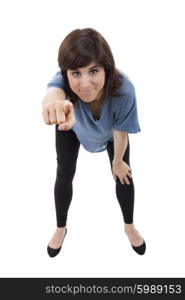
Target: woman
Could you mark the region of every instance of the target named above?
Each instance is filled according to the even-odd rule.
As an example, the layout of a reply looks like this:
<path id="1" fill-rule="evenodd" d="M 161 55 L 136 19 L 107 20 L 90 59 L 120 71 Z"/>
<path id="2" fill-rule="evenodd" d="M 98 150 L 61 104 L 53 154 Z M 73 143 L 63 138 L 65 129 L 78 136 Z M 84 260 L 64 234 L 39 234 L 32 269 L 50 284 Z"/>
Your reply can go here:
<path id="1" fill-rule="evenodd" d="M 116 195 L 123 215 L 125 230 L 132 247 L 137 253 L 141 255 L 145 253 L 146 245 L 144 240 L 135 227 L 133 222 L 134 200 L 134 185 L 131 172 L 129 157 L 130 148 L 128 133 L 136 133 L 140 131 L 137 113 L 137 107 L 134 87 L 128 77 L 116 69 L 114 59 L 110 47 L 102 35 L 95 30 L 90 28 L 75 30 L 68 34 L 59 47 L 58 62 L 60 69 L 48 85 L 48 91 L 43 102 L 43 117 L 46 124 L 55 124 L 57 163 L 57 175 L 54 189 L 55 201 L 57 228 L 53 236 L 48 245 L 47 250 L 50 257 L 54 257 L 60 252 L 64 238 L 67 232 L 67 215 L 72 198 L 73 190 L 72 182 L 75 174 L 77 160 L 80 144 L 88 151 L 93 153 L 107 150 L 113 176 L 116 182 Z"/>

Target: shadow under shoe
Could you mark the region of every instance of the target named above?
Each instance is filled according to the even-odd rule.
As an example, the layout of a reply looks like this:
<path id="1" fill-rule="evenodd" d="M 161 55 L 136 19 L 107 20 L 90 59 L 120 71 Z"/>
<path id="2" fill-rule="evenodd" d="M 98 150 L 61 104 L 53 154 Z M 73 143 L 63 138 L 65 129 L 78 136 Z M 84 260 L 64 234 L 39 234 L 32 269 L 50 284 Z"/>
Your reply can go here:
<path id="1" fill-rule="evenodd" d="M 56 249 L 49 247 L 49 244 L 47 247 L 47 251 L 49 256 L 51 257 L 55 257 L 60 251 L 61 250 L 64 239 L 67 233 L 67 228 L 65 228 L 65 233 L 62 243 L 60 247 Z"/>

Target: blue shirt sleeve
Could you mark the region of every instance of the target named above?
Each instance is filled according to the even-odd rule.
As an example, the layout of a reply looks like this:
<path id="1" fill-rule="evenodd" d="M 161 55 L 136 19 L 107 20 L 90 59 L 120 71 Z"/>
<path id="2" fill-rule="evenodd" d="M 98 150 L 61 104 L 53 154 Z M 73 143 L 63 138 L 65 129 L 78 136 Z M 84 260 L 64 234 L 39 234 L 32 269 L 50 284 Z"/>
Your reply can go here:
<path id="1" fill-rule="evenodd" d="M 138 119 L 137 106 L 136 96 L 135 93 L 135 89 L 132 83 L 127 79 L 126 82 L 126 88 L 124 88 L 124 94 L 119 100 L 119 102 L 117 106 L 117 112 L 114 119 L 113 124 L 113 129 L 120 131 L 123 131 L 129 133 L 136 133 L 140 131 L 141 131 Z M 116 101 L 116 99 L 113 100 Z"/>
<path id="2" fill-rule="evenodd" d="M 55 87 L 59 88 L 64 89 L 64 81 L 60 71 L 59 71 L 52 77 L 51 81 L 47 84 L 47 88 L 51 87 Z"/>

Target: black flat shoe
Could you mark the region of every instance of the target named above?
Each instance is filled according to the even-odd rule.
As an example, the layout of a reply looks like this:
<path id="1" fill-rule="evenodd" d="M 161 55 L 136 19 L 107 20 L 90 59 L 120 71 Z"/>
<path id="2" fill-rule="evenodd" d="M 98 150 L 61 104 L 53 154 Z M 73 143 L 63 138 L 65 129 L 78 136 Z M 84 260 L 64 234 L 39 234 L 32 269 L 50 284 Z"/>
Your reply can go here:
<path id="1" fill-rule="evenodd" d="M 67 233 L 67 228 L 65 228 L 65 233 L 61 246 L 59 248 L 55 249 L 48 246 L 47 247 L 47 251 L 49 256 L 51 257 L 55 257 L 60 251 L 61 250 L 64 239 Z"/>
<path id="2" fill-rule="evenodd" d="M 134 246 L 131 244 L 132 247 L 137 254 L 142 255 L 144 254 L 146 249 L 146 245 L 145 240 L 141 245 L 136 247 L 137 246 Z"/>

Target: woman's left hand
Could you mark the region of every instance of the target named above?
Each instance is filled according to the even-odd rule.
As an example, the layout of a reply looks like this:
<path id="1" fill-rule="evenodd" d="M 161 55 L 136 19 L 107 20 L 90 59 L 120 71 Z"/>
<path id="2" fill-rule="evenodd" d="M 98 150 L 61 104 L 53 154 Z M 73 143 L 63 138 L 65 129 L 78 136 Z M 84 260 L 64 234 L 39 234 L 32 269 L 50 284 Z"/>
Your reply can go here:
<path id="1" fill-rule="evenodd" d="M 130 183 L 128 179 L 128 177 L 132 178 L 131 169 L 128 165 L 128 164 L 123 161 L 120 162 L 116 162 L 114 163 L 113 161 L 112 166 L 112 173 L 115 180 L 118 178 L 116 177 L 118 177 L 121 183 L 124 184 L 124 180 L 129 186 Z"/>

